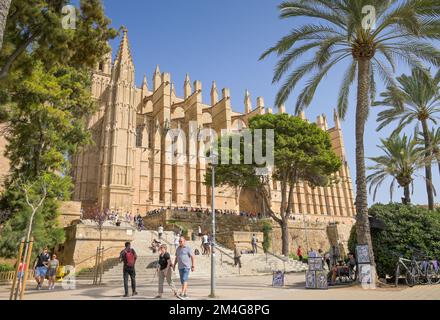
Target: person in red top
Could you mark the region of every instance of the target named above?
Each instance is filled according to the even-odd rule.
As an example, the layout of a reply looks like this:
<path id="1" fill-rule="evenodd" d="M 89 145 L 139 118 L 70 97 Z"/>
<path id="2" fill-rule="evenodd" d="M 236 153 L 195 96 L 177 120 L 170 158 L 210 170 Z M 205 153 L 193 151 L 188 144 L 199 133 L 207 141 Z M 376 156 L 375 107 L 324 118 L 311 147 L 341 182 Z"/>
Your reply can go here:
<path id="1" fill-rule="evenodd" d="M 299 261 L 303 262 L 301 261 L 303 261 L 303 257 L 302 250 L 301 246 L 298 246 L 297 253 L 297 257 L 298 255 Z"/>

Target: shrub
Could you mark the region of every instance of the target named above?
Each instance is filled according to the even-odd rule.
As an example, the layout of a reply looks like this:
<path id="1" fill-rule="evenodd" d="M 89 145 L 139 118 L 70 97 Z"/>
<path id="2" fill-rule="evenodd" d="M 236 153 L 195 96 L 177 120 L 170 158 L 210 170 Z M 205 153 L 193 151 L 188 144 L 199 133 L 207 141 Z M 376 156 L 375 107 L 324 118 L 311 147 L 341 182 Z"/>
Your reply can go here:
<path id="1" fill-rule="evenodd" d="M 15 270 L 14 266 L 9 264 L 3 263 L 1 264 L 0 265 L 0 272 L 4 272 L 13 271 Z"/>
<path id="2" fill-rule="evenodd" d="M 387 205 L 377 204 L 373 206 L 369 209 L 369 214 L 374 217 L 383 221 L 385 225 L 385 230 L 372 229 L 371 232 L 377 270 L 378 275 L 382 278 L 387 275 L 394 276 L 398 255 L 401 254 L 407 258 L 411 258 L 414 251 L 414 248 L 433 258 L 440 258 L 440 210 L 431 211 L 419 206 L 396 204 Z M 354 252 L 355 247 L 357 243 L 355 226 L 353 227 L 349 241 L 349 249 Z"/>
<path id="3" fill-rule="evenodd" d="M 263 220 L 261 229 L 263 233 L 263 241 L 262 245 L 264 250 L 264 252 L 268 252 L 271 245 L 271 240 L 272 224 L 268 221 L 264 221 Z"/>

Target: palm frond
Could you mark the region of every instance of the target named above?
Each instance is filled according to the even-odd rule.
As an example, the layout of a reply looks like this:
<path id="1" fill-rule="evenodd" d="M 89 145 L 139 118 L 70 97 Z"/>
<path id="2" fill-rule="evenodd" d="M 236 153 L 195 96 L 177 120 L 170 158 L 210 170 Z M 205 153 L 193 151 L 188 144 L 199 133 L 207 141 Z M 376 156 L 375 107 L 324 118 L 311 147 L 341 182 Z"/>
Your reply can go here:
<path id="1" fill-rule="evenodd" d="M 350 90 L 350 88 L 354 81 L 356 76 L 356 71 L 357 63 L 354 59 L 351 64 L 347 70 L 344 75 L 342 84 L 339 93 L 337 108 L 338 110 L 338 114 L 340 115 L 341 119 L 345 119 L 345 117 L 348 107 L 348 101 Z"/>

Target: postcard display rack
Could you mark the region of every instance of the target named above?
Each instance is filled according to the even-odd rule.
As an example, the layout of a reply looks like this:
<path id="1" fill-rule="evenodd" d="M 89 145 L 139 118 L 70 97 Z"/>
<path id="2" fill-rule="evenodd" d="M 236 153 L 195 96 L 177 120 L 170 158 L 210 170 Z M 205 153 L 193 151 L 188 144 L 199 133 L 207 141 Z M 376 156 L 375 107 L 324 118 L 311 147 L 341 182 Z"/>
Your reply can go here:
<path id="1" fill-rule="evenodd" d="M 327 274 L 323 267 L 323 261 L 321 257 L 308 258 L 308 271 L 306 271 L 306 289 L 328 289 Z"/>

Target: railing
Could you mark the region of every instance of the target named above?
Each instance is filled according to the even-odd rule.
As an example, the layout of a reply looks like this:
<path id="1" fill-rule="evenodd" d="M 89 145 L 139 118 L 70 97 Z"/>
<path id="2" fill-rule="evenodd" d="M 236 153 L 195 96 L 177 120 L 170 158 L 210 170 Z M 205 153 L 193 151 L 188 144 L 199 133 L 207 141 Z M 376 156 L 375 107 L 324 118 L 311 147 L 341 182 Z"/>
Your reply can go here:
<path id="1" fill-rule="evenodd" d="M 92 255 L 93 256 L 88 257 L 77 263 L 76 262 L 76 266 L 78 266 L 87 261 L 93 258 L 94 260 L 96 257 L 96 253 Z M 105 248 L 103 252 L 103 256 L 104 255 L 106 251 L 107 252 L 112 249 L 116 249 L 121 247 L 117 246 L 112 246 L 114 247 Z M 104 263 L 105 265 L 105 260 Z"/>
<path id="2" fill-rule="evenodd" d="M 0 272 L 0 282 L 6 282 L 13 281 L 16 271 L 8 271 L 4 272 Z M 27 280 L 34 278 L 34 270 L 29 270 L 28 273 L 28 278 Z"/>

